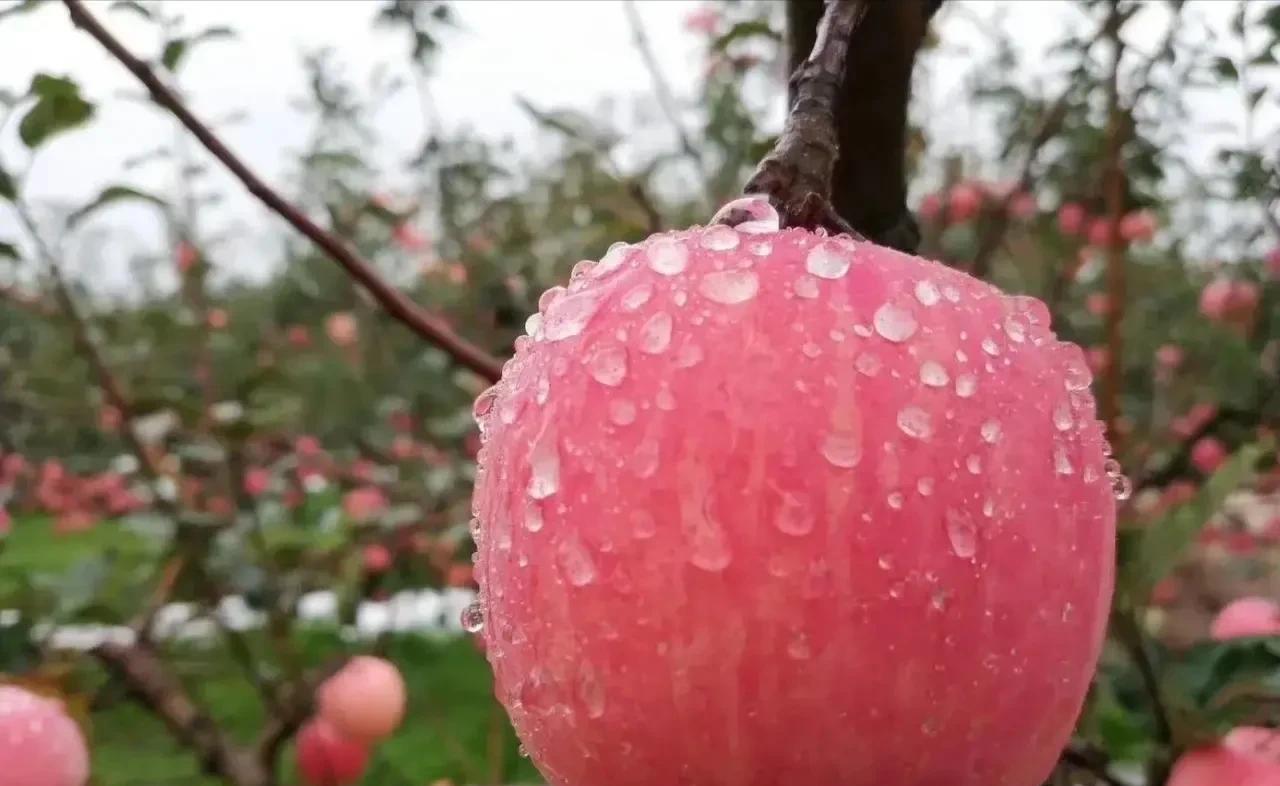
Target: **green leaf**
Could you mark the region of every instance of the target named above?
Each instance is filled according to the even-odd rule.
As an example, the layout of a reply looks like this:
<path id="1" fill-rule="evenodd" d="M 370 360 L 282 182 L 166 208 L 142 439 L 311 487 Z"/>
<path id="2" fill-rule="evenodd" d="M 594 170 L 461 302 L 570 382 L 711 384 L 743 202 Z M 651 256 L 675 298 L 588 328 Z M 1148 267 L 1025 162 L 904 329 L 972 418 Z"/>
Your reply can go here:
<path id="1" fill-rule="evenodd" d="M 20 256 L 16 245 L 4 241 L 0 241 L 0 258 L 7 258 L 15 260 L 19 260 Z"/>
<path id="2" fill-rule="evenodd" d="M 147 20 L 152 20 L 154 17 L 152 11 L 136 0 L 116 0 L 109 7 L 108 11 L 128 11 L 138 15 Z"/>
<path id="3" fill-rule="evenodd" d="M 170 71 L 174 71 L 186 50 L 188 42 L 186 38 L 177 38 L 167 43 L 163 51 L 161 59 L 162 64 Z"/>
<path id="4" fill-rule="evenodd" d="M 1258 637 L 1200 644 L 1181 653 L 1163 671 L 1164 691 L 1174 706 L 1175 714 L 1181 721 L 1177 736 L 1182 744 L 1194 745 L 1210 741 L 1234 726 L 1263 720 L 1267 711 L 1280 699 L 1280 637 Z"/>
<path id="5" fill-rule="evenodd" d="M 1274 448 L 1268 440 L 1257 444 L 1242 447 L 1209 478 L 1195 497 L 1137 533 L 1120 541 L 1120 570 L 1118 586 L 1131 604 L 1138 605 L 1145 601 L 1155 584 L 1173 568 L 1187 547 L 1191 545 L 1207 521 L 1222 505 L 1226 497 L 1250 475 L 1261 456 Z"/>
<path id="6" fill-rule="evenodd" d="M 36 102 L 22 119 L 19 125 L 19 136 L 27 147 L 34 149 L 54 135 L 79 126 L 91 118 L 95 107 L 81 96 L 78 85 L 71 79 L 40 73 L 33 78 L 28 96 L 36 98 Z"/>
<path id="7" fill-rule="evenodd" d="M 106 188 L 90 202 L 72 213 L 67 219 L 67 229 L 73 228 L 101 208 L 123 201 L 142 201 L 163 209 L 167 207 L 167 203 L 162 199 L 152 194 L 131 187 L 117 185 Z"/>
<path id="8" fill-rule="evenodd" d="M 40 0 L 22 0 L 24 1 L 0 11 L 0 20 L 34 10 L 42 4 Z"/>
<path id="9" fill-rule="evenodd" d="M 17 195 L 16 188 L 16 184 L 4 168 L 0 165 L 0 198 L 11 200 L 15 199 Z"/>
<path id="10" fill-rule="evenodd" d="M 749 39 L 757 37 L 763 37 L 776 41 L 781 40 L 781 35 L 770 26 L 766 21 L 757 19 L 737 23 L 713 42 L 711 46 L 713 51 L 722 52 L 731 44 L 736 41 Z"/>
<path id="11" fill-rule="evenodd" d="M 176 71 L 183 58 L 190 49 L 199 43 L 221 39 L 232 38 L 236 35 L 232 29 L 224 26 L 210 27 L 190 38 L 178 38 L 169 42 L 163 50 L 161 61 L 166 68 L 171 71 Z"/>
<path id="12" fill-rule="evenodd" d="M 1238 71 L 1236 65 L 1230 58 L 1219 56 L 1214 59 L 1213 69 L 1216 75 L 1221 79 L 1228 79 L 1235 81 L 1238 77 Z"/>

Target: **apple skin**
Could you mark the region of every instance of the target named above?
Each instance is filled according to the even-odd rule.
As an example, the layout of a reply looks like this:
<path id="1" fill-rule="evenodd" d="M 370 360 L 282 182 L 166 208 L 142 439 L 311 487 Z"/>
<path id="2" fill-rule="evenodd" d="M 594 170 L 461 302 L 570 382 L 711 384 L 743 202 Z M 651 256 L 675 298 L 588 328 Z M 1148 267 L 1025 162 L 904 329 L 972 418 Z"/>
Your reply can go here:
<path id="1" fill-rule="evenodd" d="M 669 232 L 579 267 L 569 287 L 548 292 L 500 383 L 477 400 L 475 411 L 485 437 L 474 503 L 481 529 L 477 578 L 484 596 L 486 650 L 498 693 L 533 761 L 555 786 L 1039 786 L 1069 736 L 1095 667 L 1112 594 L 1115 507 L 1104 442 L 1081 349 L 1053 338 L 1043 303 L 1007 295 L 965 274 L 872 244 L 756 225 Z"/>
<path id="2" fill-rule="evenodd" d="M 296 739 L 296 752 L 298 768 L 305 782 L 311 786 L 344 786 L 356 782 L 363 774 L 368 762 L 369 750 L 365 743 L 345 736 L 324 718 L 314 718 L 301 728 Z"/>
<path id="3" fill-rule="evenodd" d="M 1179 757 L 1165 786 L 1280 786 L 1280 740 L 1275 729 L 1252 727 L 1240 727 L 1230 732 L 1219 744 L 1192 750 Z"/>
<path id="4" fill-rule="evenodd" d="M 0 783 L 4 786 L 83 786 L 89 778 L 90 760 L 86 742 L 78 726 L 66 713 L 60 702 L 48 699 L 16 686 L 0 684 Z"/>

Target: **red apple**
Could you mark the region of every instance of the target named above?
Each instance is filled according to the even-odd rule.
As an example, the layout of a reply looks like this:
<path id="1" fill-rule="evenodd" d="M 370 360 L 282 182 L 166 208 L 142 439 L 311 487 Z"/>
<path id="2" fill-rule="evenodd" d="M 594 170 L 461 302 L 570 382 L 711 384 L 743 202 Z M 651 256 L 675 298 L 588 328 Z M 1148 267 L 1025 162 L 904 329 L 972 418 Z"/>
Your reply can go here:
<path id="1" fill-rule="evenodd" d="M 963 182 L 952 186 L 948 194 L 948 208 L 947 217 L 949 222 L 956 223 L 963 223 L 976 217 L 981 209 L 983 201 L 983 192 L 979 185 L 968 182 Z"/>
<path id="2" fill-rule="evenodd" d="M 1058 224 L 1060 232 L 1067 236 L 1079 236 L 1084 231 L 1088 217 L 1084 207 L 1077 203 L 1065 203 L 1059 207 L 1058 216 Z"/>
<path id="3" fill-rule="evenodd" d="M 1202 473 L 1207 475 L 1213 473 L 1226 461 L 1228 454 L 1227 449 L 1223 443 L 1215 437 L 1207 436 L 1196 441 L 1191 450 L 1190 459 L 1193 466 Z"/>
<path id="4" fill-rule="evenodd" d="M 1165 786 L 1280 786 L 1280 759 L 1277 755 L 1276 730 L 1248 727 L 1234 729 L 1217 745 L 1203 747 L 1190 751 L 1179 758 Z"/>
<path id="5" fill-rule="evenodd" d="M 1236 600 L 1226 606 L 1216 615 L 1211 624 L 1211 636 L 1218 641 L 1244 637 L 1280 635 L 1280 605 L 1270 600 L 1259 597 L 1244 597 Z"/>
<path id="6" fill-rule="evenodd" d="M 557 786 L 727 786 L 920 784 L 1034 786 L 1045 778 L 1071 731 L 1095 666 L 1111 597 L 1115 508 L 1104 443 L 1081 350 L 1054 338 L 1043 303 L 1011 296 L 953 269 L 864 242 L 789 229 L 761 220 L 657 235 L 634 247 L 616 246 L 595 266 L 581 266 L 569 287 L 549 292 L 501 383 L 475 402 L 485 441 L 474 503 L 482 524 L 477 575 L 485 600 L 463 617 L 468 630 L 482 629 L 499 696 L 536 765 Z"/>
<path id="7" fill-rule="evenodd" d="M 83 786 L 89 777 L 89 756 L 87 746 L 78 726 L 66 713 L 61 703 L 35 694 L 16 686 L 0 685 L 0 783 L 4 786 Z"/>
<path id="8" fill-rule="evenodd" d="M 362 775 L 367 765 L 370 751 L 365 743 L 345 736 L 329 722 L 321 718 L 314 718 L 301 728 L 296 738 L 296 752 L 298 768 L 305 782 L 311 786 L 343 786 L 356 782 Z"/>
<path id="9" fill-rule="evenodd" d="M 404 681 L 397 667 L 384 659 L 371 656 L 356 656 L 320 687 L 318 694 L 319 716 L 345 736 L 358 740 L 379 740 L 392 734 L 402 722 L 406 703 L 406 691 Z"/>

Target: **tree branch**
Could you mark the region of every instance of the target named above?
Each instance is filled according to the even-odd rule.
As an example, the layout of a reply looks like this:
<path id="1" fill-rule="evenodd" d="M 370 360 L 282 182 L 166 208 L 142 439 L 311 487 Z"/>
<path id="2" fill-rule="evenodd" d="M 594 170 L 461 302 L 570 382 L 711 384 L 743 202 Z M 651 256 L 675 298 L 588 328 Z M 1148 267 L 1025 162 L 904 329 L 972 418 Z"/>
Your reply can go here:
<path id="1" fill-rule="evenodd" d="M 1123 381 L 1123 323 L 1126 294 L 1126 249 L 1119 236 L 1119 225 L 1124 213 L 1127 193 L 1127 179 L 1124 171 L 1122 154 L 1127 138 L 1125 115 L 1119 96 L 1119 70 L 1124 51 L 1124 42 L 1120 34 L 1125 18 L 1122 14 L 1118 0 L 1111 0 L 1105 34 L 1113 48 L 1107 84 L 1108 123 L 1106 133 L 1104 195 L 1108 228 L 1106 247 L 1106 287 L 1109 306 L 1105 318 L 1105 329 L 1108 351 L 1108 361 L 1105 372 L 1101 405 L 1101 417 L 1106 426 L 1108 436 L 1114 443 L 1122 438 L 1116 426 L 1121 413 L 1120 400 Z"/>
<path id="2" fill-rule="evenodd" d="M 744 193 L 763 193 L 778 210 L 783 226 L 820 227 L 861 237 L 851 224 L 841 217 L 830 202 L 836 161 L 839 153 L 836 129 L 835 107 L 839 91 L 846 78 L 846 61 L 853 32 L 868 14 L 867 0 L 833 0 L 826 5 L 811 52 L 792 75 L 793 102 L 782 132 L 774 148 L 762 161 L 744 188 Z"/>
<path id="3" fill-rule="evenodd" d="M 176 677 L 171 673 L 156 652 L 147 646 L 124 646 L 108 643 L 93 649 L 93 655 L 139 700 L 164 721 L 173 736 L 196 753 L 206 771 L 222 776 L 236 786 L 269 786 L 274 780 L 271 771 L 262 765 L 252 752 L 239 746 L 192 700 Z"/>
<path id="4" fill-rule="evenodd" d="M 366 289 L 389 314 L 423 338 L 441 348 L 462 365 L 491 381 L 496 381 L 502 372 L 499 360 L 455 333 L 439 318 L 427 312 L 403 293 L 382 279 L 371 264 L 361 258 L 340 239 L 312 221 L 259 178 L 204 124 L 193 115 L 183 102 L 156 74 L 147 64 L 130 53 L 126 47 L 99 23 L 80 0 L 63 0 L 75 25 L 89 34 L 144 85 L 155 102 L 169 111 L 260 201 L 310 240 Z"/>

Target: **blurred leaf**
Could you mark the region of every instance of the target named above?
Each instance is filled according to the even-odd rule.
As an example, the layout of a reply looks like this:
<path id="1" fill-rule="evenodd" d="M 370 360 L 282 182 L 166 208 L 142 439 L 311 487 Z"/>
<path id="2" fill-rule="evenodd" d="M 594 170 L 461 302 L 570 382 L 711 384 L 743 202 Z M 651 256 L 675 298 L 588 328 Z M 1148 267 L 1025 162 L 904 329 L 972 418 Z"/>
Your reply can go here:
<path id="1" fill-rule="evenodd" d="M 737 22 L 726 32 L 715 39 L 711 46 L 713 51 L 722 52 L 735 41 L 751 39 L 757 37 L 764 37 L 774 41 L 780 41 L 782 37 L 780 33 L 774 30 L 766 21 L 759 19 Z"/>
<path id="2" fill-rule="evenodd" d="M 115 0 L 109 7 L 108 11 L 127 11 L 138 15 L 147 20 L 152 20 L 154 17 L 153 13 L 140 2 L 136 0 Z"/>
<path id="3" fill-rule="evenodd" d="M 1265 710 L 1280 699 L 1280 637 L 1244 638 L 1200 644 L 1182 653 L 1164 668 L 1165 691 L 1174 704 L 1175 716 L 1182 721 L 1176 730 L 1180 744 L 1194 745 L 1212 740 L 1234 726 L 1263 720 Z"/>
<path id="4" fill-rule="evenodd" d="M 181 37 L 170 41 L 166 46 L 162 54 L 161 61 L 166 68 L 171 71 L 176 71 L 182 60 L 189 50 L 199 43 L 221 39 L 234 38 L 236 34 L 230 27 L 218 26 L 209 28 L 189 38 Z"/>
<path id="5" fill-rule="evenodd" d="M 6 258 L 16 260 L 20 259 L 17 247 L 13 244 L 4 241 L 0 241 L 0 258 Z"/>
<path id="6" fill-rule="evenodd" d="M 22 119 L 19 125 L 19 136 L 27 147 L 34 149 L 52 136 L 80 125 L 92 117 L 95 107 L 81 96 L 78 84 L 68 78 L 39 73 L 33 79 L 28 95 L 38 99 Z"/>
<path id="7" fill-rule="evenodd" d="M 12 16 L 14 16 L 34 10 L 42 4 L 42 0 L 22 0 L 22 1 L 6 9 L 0 10 L 0 21 Z"/>
<path id="8" fill-rule="evenodd" d="M 104 207 L 123 201 L 142 201 L 163 209 L 167 207 L 167 203 L 162 199 L 154 195 L 131 187 L 116 185 L 105 189 L 89 203 L 70 214 L 67 219 L 67 229 L 72 229 L 95 212 Z"/>
<path id="9" fill-rule="evenodd" d="M 12 178 L 4 168 L 0 165 L 0 198 L 11 200 L 15 199 L 17 194 L 16 189 L 16 185 Z"/>
<path id="10" fill-rule="evenodd" d="M 1238 79 L 1238 71 L 1236 65 L 1230 58 L 1219 56 L 1214 59 L 1213 68 L 1216 75 L 1221 79 L 1228 79 L 1234 81 Z"/>
<path id="11" fill-rule="evenodd" d="M 1207 480 L 1195 498 L 1120 541 L 1119 578 L 1118 585 L 1128 601 L 1136 605 L 1145 601 L 1154 585 L 1170 571 L 1210 518 L 1222 505 L 1227 496 L 1251 475 L 1259 458 L 1271 449 L 1270 441 L 1242 447 Z"/>

